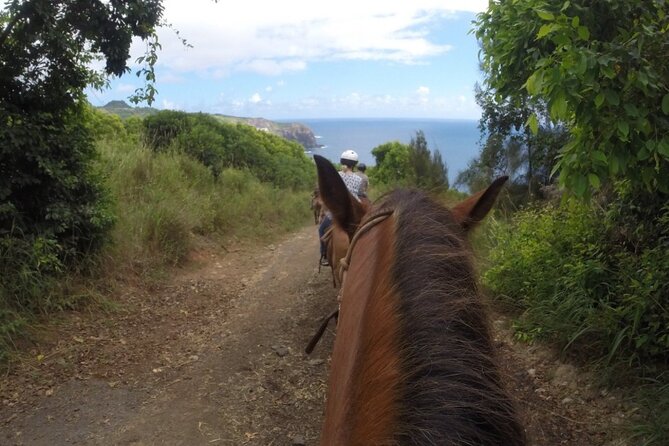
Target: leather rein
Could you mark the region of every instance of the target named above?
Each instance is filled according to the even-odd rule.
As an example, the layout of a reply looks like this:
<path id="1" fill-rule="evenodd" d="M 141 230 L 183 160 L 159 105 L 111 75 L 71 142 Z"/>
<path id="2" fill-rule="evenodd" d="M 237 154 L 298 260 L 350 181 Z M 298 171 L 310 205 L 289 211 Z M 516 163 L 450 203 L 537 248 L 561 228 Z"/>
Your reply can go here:
<path id="1" fill-rule="evenodd" d="M 381 209 L 370 216 L 356 231 L 350 243 L 345 257 L 340 260 L 339 267 L 337 273 L 341 286 L 337 297 L 338 303 L 337 309 L 332 312 L 324 319 L 319 328 L 308 344 L 305 350 L 307 354 L 311 353 L 322 336 L 329 322 L 333 318 L 338 318 L 339 314 L 339 310 L 344 284 L 345 275 L 349 267 L 353 250 L 355 245 L 361 237 L 375 226 L 388 218 L 394 213 L 394 209 Z"/>

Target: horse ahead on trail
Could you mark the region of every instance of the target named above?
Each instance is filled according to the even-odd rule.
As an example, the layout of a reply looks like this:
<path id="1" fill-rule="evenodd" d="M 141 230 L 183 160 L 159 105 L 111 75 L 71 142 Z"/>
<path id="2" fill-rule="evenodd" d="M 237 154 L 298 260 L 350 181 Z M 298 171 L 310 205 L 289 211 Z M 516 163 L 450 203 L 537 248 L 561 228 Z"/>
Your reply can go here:
<path id="1" fill-rule="evenodd" d="M 312 194 L 311 198 L 310 207 L 313 213 L 315 225 L 320 223 L 323 206 L 323 203 L 318 188 Z"/>
<path id="2" fill-rule="evenodd" d="M 499 178 L 486 190 L 447 210 L 417 190 L 400 190 L 390 193 L 369 209 L 351 196 L 334 167 L 322 157 L 315 156 L 322 199 L 332 213 L 334 224 L 346 233 L 351 241 L 349 250 L 342 262 L 343 279 L 340 311 L 331 365 L 321 445 L 342 446 L 404 445 L 456 445 L 519 446 L 527 443 L 512 402 L 504 389 L 495 360 L 489 326 L 478 291 L 466 236 L 468 231 L 486 216 L 507 178 Z"/>

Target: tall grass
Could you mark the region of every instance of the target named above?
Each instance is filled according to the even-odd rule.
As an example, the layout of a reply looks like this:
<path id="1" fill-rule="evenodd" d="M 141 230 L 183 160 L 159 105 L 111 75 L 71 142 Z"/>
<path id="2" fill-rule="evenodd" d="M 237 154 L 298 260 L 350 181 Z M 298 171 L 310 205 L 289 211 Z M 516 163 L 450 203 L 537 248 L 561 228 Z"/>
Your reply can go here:
<path id="1" fill-rule="evenodd" d="M 241 170 L 225 169 L 216 179 L 207 167 L 184 153 L 173 151 L 156 153 L 144 147 L 103 142 L 100 146 L 100 169 L 108 172 L 107 184 L 116 205 L 115 213 L 119 216 L 111 235 L 112 240 L 106 251 L 116 264 L 142 268 L 177 264 L 183 261 L 194 245 L 196 236 L 206 236 L 222 240 L 232 237 L 254 240 L 265 240 L 303 224 L 309 218 L 308 192 L 284 190 L 259 181 L 251 173 Z"/>
<path id="2" fill-rule="evenodd" d="M 223 169 L 216 178 L 201 162 L 181 151 L 169 150 L 157 153 L 143 147 L 135 133 L 126 131 L 122 124 L 110 127 L 107 133 L 98 133 L 98 155 L 93 168 L 103 180 L 103 186 L 107 191 L 109 206 L 115 222 L 102 247 L 95 255 L 90 254 L 74 265 L 64 265 L 56 254 L 59 248 L 52 239 L 36 237 L 9 237 L 0 239 L 0 364 L 7 360 L 7 353 L 15 349 L 15 342 L 22 337 L 39 316 L 88 304 L 93 299 L 99 302 L 99 291 L 115 280 L 132 274 L 143 279 L 160 277 L 167 269 L 183 262 L 194 248 L 204 243 L 223 244 L 232 238 L 256 242 L 267 241 L 306 223 L 310 218 L 308 190 L 281 189 L 274 185 L 262 182 L 251 171 Z M 314 172 L 304 172 L 307 177 Z"/>
<path id="3" fill-rule="evenodd" d="M 516 336 L 525 341 L 544 340 L 554 343 L 596 368 L 604 381 L 638 389 L 635 399 L 647 409 L 645 419 L 634 426 L 637 444 L 664 445 L 669 437 L 669 340 L 669 206 L 665 198 L 650 195 L 645 191 L 632 190 L 627 182 L 622 182 L 610 194 L 590 203 L 568 202 L 564 205 L 532 206 L 517 213 L 509 220 L 492 220 L 488 228 L 489 241 L 488 266 L 483 276 L 483 283 L 491 290 L 494 297 L 517 311 Z"/>

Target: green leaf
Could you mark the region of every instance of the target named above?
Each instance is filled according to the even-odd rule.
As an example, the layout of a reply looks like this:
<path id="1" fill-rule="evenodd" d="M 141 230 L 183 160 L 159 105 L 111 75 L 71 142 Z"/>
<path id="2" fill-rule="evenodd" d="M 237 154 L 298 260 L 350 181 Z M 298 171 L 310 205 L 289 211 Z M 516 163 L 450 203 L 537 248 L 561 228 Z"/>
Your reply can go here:
<path id="1" fill-rule="evenodd" d="M 555 18 L 553 14 L 547 11 L 542 10 L 538 10 L 536 11 L 539 17 L 544 20 L 553 21 Z"/>
<path id="2" fill-rule="evenodd" d="M 595 104 L 597 108 L 600 108 L 603 103 L 605 99 L 605 97 L 603 93 L 599 93 L 595 98 Z"/>
<path id="3" fill-rule="evenodd" d="M 608 103 L 615 106 L 619 105 L 620 101 L 620 99 L 618 95 L 615 91 L 611 90 L 605 90 L 604 94 L 605 94 Z"/>
<path id="4" fill-rule="evenodd" d="M 572 18 L 572 20 L 571 24 L 573 28 L 577 28 L 579 26 L 580 22 L 580 20 L 579 16 L 576 16 Z"/>
<path id="5" fill-rule="evenodd" d="M 578 34 L 581 39 L 586 41 L 589 40 L 590 34 L 588 28 L 584 26 L 579 26 L 577 30 Z"/>
<path id="6" fill-rule="evenodd" d="M 615 71 L 612 66 L 606 65 L 600 68 L 601 71 L 607 78 L 612 79 L 616 77 L 616 75 Z"/>
<path id="7" fill-rule="evenodd" d="M 598 150 L 594 151 L 593 151 L 591 155 L 593 159 L 594 160 L 599 161 L 604 164 L 608 163 L 607 162 L 607 158 L 605 154 L 601 151 Z"/>
<path id="8" fill-rule="evenodd" d="M 583 74 L 587 70 L 588 62 L 588 58 L 585 54 L 581 53 L 578 58 L 577 66 L 576 66 L 578 75 L 579 74 Z"/>
<path id="9" fill-rule="evenodd" d="M 526 89 L 530 95 L 536 95 L 540 93 L 542 89 L 543 83 L 543 77 L 542 72 L 536 71 L 529 77 L 525 84 Z"/>
<path id="10" fill-rule="evenodd" d="M 591 186 L 595 189 L 599 189 L 600 185 L 601 184 L 600 179 L 597 175 L 593 173 L 589 173 L 588 175 L 588 179 Z"/>
<path id="11" fill-rule="evenodd" d="M 585 176 L 581 175 L 576 175 L 575 173 L 574 184 L 574 191 L 577 196 L 583 196 L 585 193 L 587 189 L 587 180 Z"/>
<path id="12" fill-rule="evenodd" d="M 531 114 L 527 121 L 527 125 L 529 126 L 532 133 L 532 134 L 537 135 L 538 131 L 538 122 L 537 118 L 535 114 Z"/>
<path id="13" fill-rule="evenodd" d="M 542 25 L 538 33 L 537 34 L 537 39 L 540 39 L 544 37 L 552 32 L 556 29 L 559 28 L 554 24 L 545 24 L 543 25 Z"/>
<path id="14" fill-rule="evenodd" d="M 620 170 L 620 164 L 618 159 L 615 155 L 610 157 L 609 158 L 609 169 L 611 173 L 611 174 L 616 175 Z"/>
<path id="15" fill-rule="evenodd" d="M 629 125 L 627 121 L 618 121 L 617 124 L 618 130 L 621 135 L 626 139 L 629 133 Z"/>
<path id="16" fill-rule="evenodd" d="M 633 104 L 625 103 L 624 107 L 628 116 L 634 118 L 638 117 L 639 116 L 639 112 L 637 107 Z"/>
<path id="17" fill-rule="evenodd" d="M 559 93 L 556 98 L 555 97 L 551 103 L 550 112 L 552 118 L 558 120 L 566 118 L 567 104 L 565 97 L 563 93 Z"/>
<path id="18" fill-rule="evenodd" d="M 658 144 L 657 148 L 657 152 L 664 157 L 668 159 L 669 159 L 669 138 L 665 136 Z"/>
<path id="19" fill-rule="evenodd" d="M 662 100 L 662 110 L 665 114 L 669 115 L 669 94 L 665 94 Z"/>

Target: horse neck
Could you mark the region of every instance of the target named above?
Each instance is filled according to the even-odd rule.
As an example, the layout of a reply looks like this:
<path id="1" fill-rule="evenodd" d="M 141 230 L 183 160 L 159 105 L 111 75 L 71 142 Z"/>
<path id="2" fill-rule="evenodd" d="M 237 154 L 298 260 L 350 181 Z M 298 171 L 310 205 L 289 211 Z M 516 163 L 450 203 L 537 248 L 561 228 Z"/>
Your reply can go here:
<path id="1" fill-rule="evenodd" d="M 365 445 L 370 444 L 427 445 L 437 444 L 524 445 L 525 437 L 512 404 L 504 389 L 494 360 L 488 323 L 478 294 L 464 233 L 449 212 L 419 195 L 408 193 L 397 207 L 394 216 L 380 223 L 360 238 L 354 248 L 348 275 L 345 280 L 339 325 L 333 353 L 322 445 Z"/>
<path id="2" fill-rule="evenodd" d="M 332 357 L 325 422 L 320 445 L 361 445 L 386 444 L 397 421 L 397 387 L 392 385 L 399 382 L 399 359 L 397 355 L 397 314 L 390 282 L 384 279 L 391 273 L 392 243 L 386 243 L 392 236 L 392 219 L 381 223 L 357 242 L 349 270 L 357 274 L 349 274 L 344 284 L 339 322 Z"/>
<path id="3" fill-rule="evenodd" d="M 502 384 L 495 360 L 487 315 L 478 291 L 468 243 L 463 230 L 448 211 L 418 192 L 401 192 L 399 196 L 402 211 L 397 214 L 393 278 L 399 299 L 400 329 L 400 352 L 402 375 L 402 388 L 398 402 L 401 422 L 397 429 L 396 438 L 399 444 L 432 444 L 521 445 L 525 443 L 524 432 L 518 421 L 513 405 Z"/>

